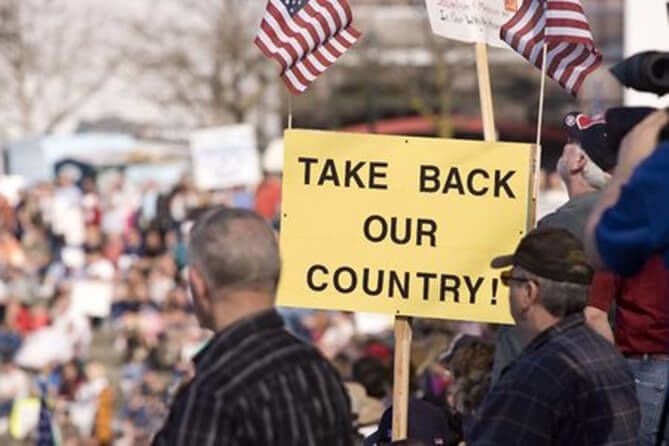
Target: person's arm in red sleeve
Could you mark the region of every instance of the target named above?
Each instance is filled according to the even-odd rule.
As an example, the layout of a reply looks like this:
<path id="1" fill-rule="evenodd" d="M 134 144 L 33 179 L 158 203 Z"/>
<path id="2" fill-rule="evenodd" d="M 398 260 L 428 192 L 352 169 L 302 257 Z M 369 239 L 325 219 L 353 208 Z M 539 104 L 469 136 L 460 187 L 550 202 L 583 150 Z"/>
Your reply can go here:
<path id="1" fill-rule="evenodd" d="M 614 335 L 608 319 L 608 312 L 619 290 L 620 284 L 620 278 L 614 274 L 605 272 L 598 272 L 594 275 L 590 290 L 588 305 L 584 312 L 588 326 L 610 342 L 614 344 Z"/>

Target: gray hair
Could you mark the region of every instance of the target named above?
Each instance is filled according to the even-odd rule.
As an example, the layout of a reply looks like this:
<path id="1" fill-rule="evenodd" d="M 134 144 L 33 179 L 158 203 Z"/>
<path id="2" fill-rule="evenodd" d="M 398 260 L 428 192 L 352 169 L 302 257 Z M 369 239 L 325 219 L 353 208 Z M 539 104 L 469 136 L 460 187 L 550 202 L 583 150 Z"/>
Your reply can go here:
<path id="1" fill-rule="evenodd" d="M 602 170 L 599 166 L 588 157 L 584 151 L 587 161 L 587 163 L 583 170 L 583 176 L 590 186 L 595 189 L 600 190 L 604 189 L 607 185 L 610 179 L 610 175 Z"/>
<path id="2" fill-rule="evenodd" d="M 587 304 L 590 286 L 567 282 L 560 282 L 538 276 L 523 269 L 525 277 L 537 282 L 539 286 L 539 292 L 540 304 L 552 315 L 559 318 L 563 318 L 576 313 L 582 312 L 585 308 Z"/>
<path id="3" fill-rule="evenodd" d="M 197 220 L 190 231 L 188 245 L 188 263 L 201 271 L 208 285 L 214 289 L 230 288 L 267 290 L 273 294 L 276 290 L 280 274 L 280 262 L 278 244 L 273 230 L 265 220 L 257 214 L 249 210 L 232 208 L 220 208 L 209 211 Z"/>

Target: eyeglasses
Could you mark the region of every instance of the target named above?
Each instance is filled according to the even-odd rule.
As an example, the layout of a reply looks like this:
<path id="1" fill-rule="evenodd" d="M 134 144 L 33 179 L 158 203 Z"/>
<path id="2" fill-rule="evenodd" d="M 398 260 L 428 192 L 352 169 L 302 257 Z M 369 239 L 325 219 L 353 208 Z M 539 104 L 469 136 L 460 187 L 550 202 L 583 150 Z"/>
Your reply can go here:
<path id="1" fill-rule="evenodd" d="M 511 270 L 506 270 L 508 271 L 504 271 L 500 274 L 500 278 L 503 285 L 508 287 L 509 286 L 511 282 L 516 281 L 514 282 L 525 283 L 530 282 L 533 280 L 531 279 L 521 277 L 513 276 Z"/>

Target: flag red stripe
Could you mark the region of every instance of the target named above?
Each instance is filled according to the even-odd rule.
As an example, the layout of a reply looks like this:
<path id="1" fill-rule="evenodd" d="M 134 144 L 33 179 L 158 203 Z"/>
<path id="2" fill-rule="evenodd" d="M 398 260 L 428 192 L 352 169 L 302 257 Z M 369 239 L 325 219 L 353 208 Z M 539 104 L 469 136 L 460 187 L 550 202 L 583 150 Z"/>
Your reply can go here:
<path id="1" fill-rule="evenodd" d="M 297 14 L 284 13 L 284 5 L 277 0 L 269 0 L 255 43 L 264 55 L 277 61 L 282 67 L 281 79 L 293 95 L 299 95 L 324 71 L 328 68 L 351 47 L 361 34 L 351 25 L 353 18 L 351 9 L 346 0 L 309 0 Z M 342 33 L 347 32 L 346 37 Z"/>
<path id="2" fill-rule="evenodd" d="M 532 57 L 536 57 L 535 66 L 541 69 L 543 61 L 543 54 L 537 53 L 539 45 L 547 44 L 549 52 L 555 50 L 558 45 L 564 48 L 555 54 L 551 54 L 546 62 L 548 75 L 573 94 L 580 88 L 584 78 L 594 70 L 601 62 L 601 54 L 596 50 L 591 34 L 591 29 L 579 0 L 525 0 L 520 9 L 511 19 L 500 27 L 500 36 L 513 49 L 530 62 Z M 545 17 L 545 27 L 540 31 L 534 29 L 540 22 Z M 527 22 L 520 30 L 511 30 L 526 21 Z M 522 39 L 527 39 L 523 46 Z M 535 7 L 535 13 L 530 11 Z"/>
<path id="3" fill-rule="evenodd" d="M 261 23 L 261 27 L 265 32 L 268 37 L 277 48 L 281 48 L 285 50 L 289 55 L 291 60 L 289 64 L 290 65 L 294 64 L 295 61 L 298 60 L 299 56 L 295 50 L 291 45 L 280 39 L 275 30 L 268 22 L 264 21 Z"/>
<path id="4" fill-rule="evenodd" d="M 322 65 L 327 69 L 332 64 L 328 60 L 322 53 L 322 47 L 323 46 L 319 47 L 312 53 L 314 57 L 318 60 L 318 62 Z"/>
<path id="5" fill-rule="evenodd" d="M 340 2 L 342 1 L 338 2 L 341 7 L 343 8 L 346 15 L 346 25 L 344 26 L 347 26 L 351 24 L 353 18 L 351 9 L 347 1 Z"/>
<path id="6" fill-rule="evenodd" d="M 309 46 L 307 42 L 301 34 L 294 32 L 291 28 L 285 21 L 280 11 L 278 11 L 274 5 L 270 2 L 268 5 L 268 11 L 276 21 L 285 35 L 296 40 L 296 41 L 305 53 L 309 51 Z"/>
<path id="7" fill-rule="evenodd" d="M 591 39 L 583 37 L 570 36 L 562 35 L 547 35 L 546 40 L 549 44 L 552 43 L 571 42 L 569 43 L 579 44 L 583 45 L 595 51 L 594 47 L 594 43 Z"/>
<path id="8" fill-rule="evenodd" d="M 343 55 L 343 52 L 340 52 L 332 43 L 336 36 L 327 41 L 324 46 L 325 49 L 332 55 L 336 58 L 342 57 L 340 56 Z"/>
<path id="9" fill-rule="evenodd" d="M 291 67 L 290 71 L 296 76 L 300 83 L 301 83 L 306 86 L 310 84 L 311 83 L 302 73 L 297 66 L 301 62 L 297 62 L 293 67 Z"/>
<path id="10" fill-rule="evenodd" d="M 316 68 L 308 58 L 305 58 L 302 62 L 305 67 L 311 74 L 315 76 L 319 76 L 322 72 Z"/>
<path id="11" fill-rule="evenodd" d="M 266 57 L 274 59 L 281 65 L 282 72 L 286 70 L 287 66 L 283 58 L 278 55 L 278 53 L 272 53 L 262 41 L 260 37 L 256 37 L 255 42 L 256 45 Z"/>
<path id="12" fill-rule="evenodd" d="M 568 56 L 576 48 L 576 44 L 569 44 L 562 50 L 553 56 L 549 60 L 550 64 L 547 68 L 547 72 L 554 80 L 555 78 L 556 71 L 562 59 Z M 549 45 L 549 51 L 551 49 Z"/>
<path id="13" fill-rule="evenodd" d="M 572 94 L 575 96 L 580 89 L 582 84 L 587 77 L 589 75 L 595 70 L 599 67 L 602 61 L 602 54 L 596 54 L 596 58 L 595 62 L 586 68 L 577 79 L 572 90 Z"/>
<path id="14" fill-rule="evenodd" d="M 335 29 L 331 31 L 335 32 L 342 29 L 343 25 L 339 16 L 335 8 L 328 2 L 324 0 L 316 0 L 320 6 L 327 10 L 328 14 L 335 24 Z"/>
<path id="15" fill-rule="evenodd" d="M 513 36 L 512 41 L 510 44 L 515 50 L 519 46 L 520 40 L 523 36 L 529 32 L 534 29 L 534 28 L 541 18 L 543 14 L 543 9 L 539 6 L 535 11 L 535 12 L 530 21 Z"/>
<path id="16" fill-rule="evenodd" d="M 293 21 L 299 26 L 307 30 L 315 43 L 314 47 L 309 49 L 313 50 L 318 45 L 321 40 L 317 31 L 315 27 L 310 23 L 304 20 L 300 15 L 301 14 L 297 14 L 293 16 Z"/>
<path id="17" fill-rule="evenodd" d="M 329 26 L 327 22 L 324 17 L 320 14 L 308 3 L 303 9 L 307 12 L 310 16 L 318 21 L 325 35 L 325 39 L 327 39 L 331 33 Z"/>
<path id="18" fill-rule="evenodd" d="M 528 61 L 531 54 L 537 44 L 542 44 L 544 39 L 544 30 L 542 29 L 534 35 L 527 43 L 522 54 Z"/>
<path id="19" fill-rule="evenodd" d="M 338 34 L 334 36 L 334 39 L 341 45 L 346 49 L 350 48 L 353 45 L 347 40 L 346 39 L 342 34 L 343 33 L 338 33 Z"/>
<path id="20" fill-rule="evenodd" d="M 553 0 L 548 0 L 547 8 L 551 10 L 563 10 L 577 12 L 583 14 L 585 19 L 584 9 L 580 5 L 570 2 L 559 1 Z"/>
<path id="21" fill-rule="evenodd" d="M 562 19 L 548 18 L 546 21 L 546 27 L 556 27 L 573 28 L 585 30 L 590 32 L 590 28 L 588 23 L 582 21 L 571 19 Z"/>
<path id="22" fill-rule="evenodd" d="M 298 90 L 296 86 L 292 84 L 291 80 L 284 74 L 280 76 L 282 77 L 281 78 L 289 90 L 293 95 L 297 96 L 301 94 L 301 91 Z"/>
<path id="23" fill-rule="evenodd" d="M 584 46 L 580 46 L 575 49 L 575 51 L 580 50 L 580 54 L 572 61 L 568 65 L 564 71 L 562 75 L 558 80 L 560 84 L 567 88 L 569 88 L 567 84 L 568 81 L 571 76 L 576 68 L 582 65 L 586 60 L 590 54 L 590 52 Z"/>
<path id="24" fill-rule="evenodd" d="M 506 41 L 506 37 L 508 32 L 521 21 L 528 12 L 530 5 L 531 1 L 524 1 L 521 7 L 508 22 L 501 27 L 501 31 L 500 35 L 502 39 Z"/>
<path id="25" fill-rule="evenodd" d="M 360 32 L 352 26 L 348 26 L 345 30 L 349 32 L 356 40 L 363 34 Z"/>

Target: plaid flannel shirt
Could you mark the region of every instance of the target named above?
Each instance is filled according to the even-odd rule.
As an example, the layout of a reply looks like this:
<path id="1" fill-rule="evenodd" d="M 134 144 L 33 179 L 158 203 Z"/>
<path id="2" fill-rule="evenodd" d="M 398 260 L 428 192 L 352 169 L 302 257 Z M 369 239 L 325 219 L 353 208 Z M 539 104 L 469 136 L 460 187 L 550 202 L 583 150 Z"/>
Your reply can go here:
<path id="1" fill-rule="evenodd" d="M 620 353 L 609 343 L 585 325 L 583 315 L 579 313 L 567 317 L 535 338 L 525 349 L 519 358 L 504 371 L 499 383 L 488 394 L 476 416 L 476 420 L 467 434 L 467 445 L 622 445 L 637 445 L 640 414 L 633 377 Z"/>

